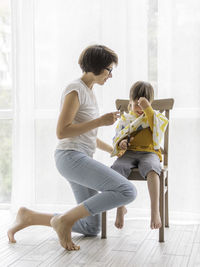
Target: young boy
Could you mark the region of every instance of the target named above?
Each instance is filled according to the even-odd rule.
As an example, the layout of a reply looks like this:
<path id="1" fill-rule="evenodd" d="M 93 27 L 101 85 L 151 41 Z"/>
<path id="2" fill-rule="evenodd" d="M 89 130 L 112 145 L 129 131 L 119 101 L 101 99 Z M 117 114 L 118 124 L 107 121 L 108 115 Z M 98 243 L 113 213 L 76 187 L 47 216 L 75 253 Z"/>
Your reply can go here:
<path id="1" fill-rule="evenodd" d="M 119 157 L 114 163 L 111 168 L 122 174 L 124 176 L 128 178 L 132 168 L 138 168 L 142 177 L 147 180 L 151 203 L 151 220 L 150 225 L 151 229 L 156 229 L 161 227 L 161 220 L 159 210 L 159 177 L 161 170 L 161 165 L 162 157 L 160 147 L 160 143 L 168 122 L 167 118 L 163 115 L 153 110 L 151 104 L 154 98 L 154 92 L 153 87 L 148 82 L 138 81 L 130 88 L 129 114 L 123 114 L 116 128 L 116 134 L 113 140 L 114 148 L 112 156 L 118 155 Z M 115 224 L 116 228 L 122 228 L 124 223 L 124 216 L 127 211 L 124 205 L 123 207 L 118 207 Z"/>

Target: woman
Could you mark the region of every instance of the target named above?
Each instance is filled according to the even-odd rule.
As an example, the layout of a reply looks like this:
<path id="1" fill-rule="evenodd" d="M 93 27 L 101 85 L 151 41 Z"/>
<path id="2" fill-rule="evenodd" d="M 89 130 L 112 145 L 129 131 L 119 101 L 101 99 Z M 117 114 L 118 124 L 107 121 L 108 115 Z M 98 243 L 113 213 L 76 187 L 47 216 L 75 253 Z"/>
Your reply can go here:
<path id="1" fill-rule="evenodd" d="M 97 138 L 97 129 L 102 126 L 111 125 L 119 118 L 119 112 L 111 112 L 99 117 L 98 107 L 93 90 L 94 84 L 104 85 L 108 78 L 112 78 L 112 69 L 114 64 L 117 65 L 118 61 L 117 55 L 110 49 L 104 46 L 98 45 L 94 45 L 86 48 L 81 54 L 79 58 L 79 64 L 83 72 L 82 77 L 68 85 L 62 94 L 61 103 L 61 109 L 57 125 L 57 135 L 59 142 L 55 154 L 55 159 L 57 168 L 61 175 L 67 179 L 71 186 L 78 205 L 74 208 L 61 215 L 40 213 L 24 208 L 19 209 L 15 223 L 8 231 L 9 242 L 15 242 L 14 234 L 18 231 L 30 225 L 41 225 L 52 226 L 57 234 L 61 245 L 68 250 L 78 250 L 81 248 L 72 242 L 71 236 L 71 232 L 81 233 L 87 236 L 96 236 L 100 230 L 100 214 L 104 211 L 130 203 L 136 198 L 136 189 L 131 183 L 121 175 L 110 168 L 92 159 L 96 146 L 101 149 L 110 153 L 112 152 L 112 147 L 106 144 Z"/>

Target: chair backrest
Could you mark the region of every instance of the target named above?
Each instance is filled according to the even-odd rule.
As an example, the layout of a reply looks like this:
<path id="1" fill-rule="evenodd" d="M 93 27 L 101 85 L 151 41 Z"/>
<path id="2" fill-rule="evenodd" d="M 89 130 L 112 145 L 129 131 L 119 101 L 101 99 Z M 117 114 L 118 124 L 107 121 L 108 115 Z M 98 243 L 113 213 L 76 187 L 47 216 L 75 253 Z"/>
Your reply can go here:
<path id="1" fill-rule="evenodd" d="M 172 109 L 174 104 L 174 99 L 172 98 L 168 98 L 170 99 L 157 99 L 152 102 L 152 108 L 155 110 L 157 110 L 162 113 L 165 112 L 165 115 L 169 121 L 169 113 L 171 109 Z M 168 166 L 168 149 L 169 131 L 169 123 L 168 126 L 165 132 L 164 137 L 164 149 L 162 149 L 163 159 L 164 166 Z M 121 99 L 117 99 L 116 102 L 116 106 L 117 110 L 120 110 L 120 112 L 124 112 L 128 113 L 128 108 L 129 100 Z"/>

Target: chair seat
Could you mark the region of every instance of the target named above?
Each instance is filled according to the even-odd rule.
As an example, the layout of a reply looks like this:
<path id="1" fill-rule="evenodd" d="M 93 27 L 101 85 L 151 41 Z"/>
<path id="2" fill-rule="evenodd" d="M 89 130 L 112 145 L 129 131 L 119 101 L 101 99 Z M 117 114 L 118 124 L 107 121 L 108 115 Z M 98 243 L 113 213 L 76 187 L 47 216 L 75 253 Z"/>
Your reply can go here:
<path id="1" fill-rule="evenodd" d="M 128 180 L 136 180 L 145 181 L 148 179 L 145 179 L 140 175 L 139 170 L 138 168 L 134 168 L 134 170 L 133 168 L 128 178 Z M 165 176 L 164 174 L 168 171 L 168 167 L 167 166 L 163 166 L 161 171 L 161 175 L 162 174 Z"/>

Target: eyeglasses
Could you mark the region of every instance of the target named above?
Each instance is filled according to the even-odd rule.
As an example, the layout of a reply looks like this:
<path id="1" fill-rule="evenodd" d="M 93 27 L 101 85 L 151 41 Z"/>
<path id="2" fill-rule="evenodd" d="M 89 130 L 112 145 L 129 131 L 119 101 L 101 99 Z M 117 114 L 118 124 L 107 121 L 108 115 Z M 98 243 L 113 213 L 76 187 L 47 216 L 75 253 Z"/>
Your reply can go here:
<path id="1" fill-rule="evenodd" d="M 104 69 L 108 70 L 109 74 L 110 75 L 113 69 L 112 68 L 108 68 L 108 67 Z"/>

